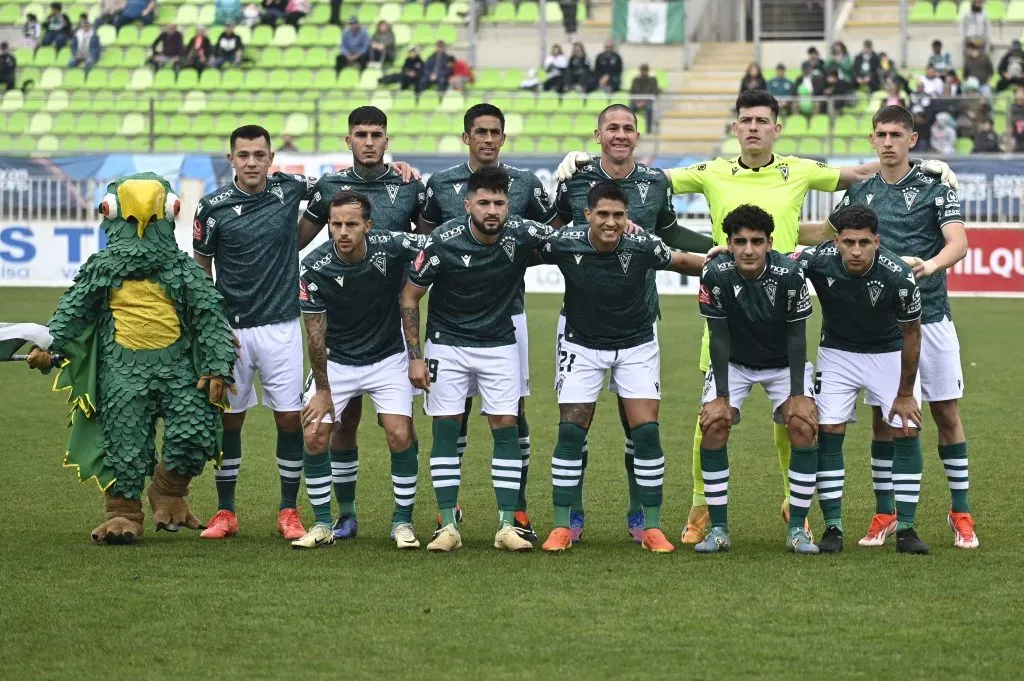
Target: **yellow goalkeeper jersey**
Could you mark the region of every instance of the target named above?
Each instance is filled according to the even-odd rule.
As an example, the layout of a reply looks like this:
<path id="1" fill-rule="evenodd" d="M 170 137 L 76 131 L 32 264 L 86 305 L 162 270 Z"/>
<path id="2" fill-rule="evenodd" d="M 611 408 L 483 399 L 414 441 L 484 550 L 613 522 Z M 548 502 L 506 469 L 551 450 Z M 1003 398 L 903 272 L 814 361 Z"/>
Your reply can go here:
<path id="1" fill-rule="evenodd" d="M 699 193 L 704 195 L 709 205 L 713 226 L 712 236 L 716 245 L 724 245 L 726 241 L 721 225 L 725 216 L 740 205 L 753 204 L 770 213 L 774 219 L 773 248 L 786 254 L 797 249 L 802 206 L 807 192 L 811 189 L 831 192 L 836 191 L 840 176 L 840 169 L 817 161 L 791 156 L 774 155 L 769 165 L 754 169 L 746 168 L 738 158 L 721 158 L 669 171 L 673 194 Z"/>

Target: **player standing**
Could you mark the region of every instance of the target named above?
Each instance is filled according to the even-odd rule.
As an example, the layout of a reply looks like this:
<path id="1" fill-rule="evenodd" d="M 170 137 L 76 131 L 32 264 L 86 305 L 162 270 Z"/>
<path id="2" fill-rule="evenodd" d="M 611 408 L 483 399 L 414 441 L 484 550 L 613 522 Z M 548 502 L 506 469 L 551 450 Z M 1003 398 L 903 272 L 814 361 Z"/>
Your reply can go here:
<path id="1" fill-rule="evenodd" d="M 427 201 L 422 213 L 423 224 L 432 227 L 451 220 L 463 219 L 466 214 L 465 199 L 468 189 L 468 179 L 475 170 L 486 167 L 500 167 L 509 175 L 508 200 L 508 215 L 548 224 L 556 217 L 545 189 L 533 172 L 500 163 L 499 154 L 505 139 L 504 130 L 505 120 L 500 108 L 482 102 L 471 107 L 464 113 L 462 138 L 469 151 L 468 161 L 433 174 L 427 184 Z M 517 421 L 518 439 L 523 462 L 521 482 L 514 527 L 519 534 L 531 542 L 538 539 L 528 518 L 526 493 L 530 458 L 530 431 L 525 409 L 525 397 L 530 394 L 527 316 L 524 307 L 525 286 L 521 281 L 511 309 L 522 374 L 522 394 Z M 462 457 L 466 448 L 468 419 L 464 417 L 458 443 L 458 456 Z M 466 401 L 466 415 L 471 414 L 471 398 Z"/>
<path id="2" fill-rule="evenodd" d="M 556 194 L 557 225 L 572 223 L 585 233 L 589 191 L 599 182 L 613 181 L 620 186 L 628 199 L 628 219 L 649 233 L 660 237 L 667 245 L 684 251 L 705 252 L 713 245 L 709 238 L 678 226 L 672 204 L 669 183 L 663 171 L 636 163 L 634 155 L 639 139 L 636 114 L 623 104 L 612 104 L 598 116 L 595 138 L 601 145 L 601 157 L 592 159 L 567 181 L 559 183 Z M 645 525 L 639 487 L 634 476 L 634 444 L 623 404 L 619 399 L 618 404 L 620 420 L 625 434 L 624 462 L 629 490 L 629 503 L 627 511 L 627 528 L 634 541 L 642 543 Z M 646 302 L 655 321 L 660 314 L 654 270 L 647 269 L 644 284 Z M 572 514 L 572 527 L 577 541 L 581 535 L 584 524 L 583 479 L 581 475 Z M 559 318 L 556 345 L 556 381 L 564 367 L 564 352 L 560 346 L 564 334 L 565 316 Z M 582 463 L 584 474 L 587 466 L 588 449 L 584 442 Z M 614 376 L 609 387 L 612 392 L 618 392 Z"/>
<path id="3" fill-rule="evenodd" d="M 841 506 L 845 476 L 842 447 L 847 423 L 854 409 L 858 394 L 863 389 L 869 402 L 880 406 L 893 447 L 892 479 L 895 490 L 897 552 L 928 553 L 928 546 L 916 535 L 915 524 L 923 467 L 919 438 L 920 420 L 920 388 L 917 378 L 921 344 L 921 295 L 911 268 L 894 253 L 879 245 L 877 215 L 868 207 L 848 206 L 831 217 L 838 238 L 807 250 L 796 256 L 813 284 L 822 307 L 823 321 L 815 375 L 815 392 L 819 416 L 819 446 L 817 492 L 826 527 L 818 546 L 823 553 L 839 552 L 843 547 Z"/>
<path id="4" fill-rule="evenodd" d="M 739 422 L 742 405 L 755 384 L 761 384 L 771 401 L 775 421 L 786 426 L 792 451 L 788 475 L 790 487 L 787 549 L 798 553 L 819 553 L 804 526 L 815 488 L 818 454 L 816 441 L 817 417 L 811 394 L 811 366 L 806 360 L 806 319 L 812 315 L 812 305 L 801 266 L 772 248 L 773 218 L 765 210 L 748 204 L 729 212 L 722 224 L 730 252 L 717 256 L 704 267 L 698 299 L 701 313 L 706 318 L 710 336 L 711 369 L 706 378 L 700 422 L 702 428 L 701 465 L 711 519 L 711 531 L 695 548 L 698 553 L 712 553 L 729 550 L 727 513 L 729 468 L 727 444 L 731 426 Z"/>
<path id="5" fill-rule="evenodd" d="M 418 472 L 418 447 L 412 424 L 412 388 L 408 380 L 408 364 L 400 326 L 399 297 L 408 264 L 416 257 L 427 237 L 373 229 L 371 203 L 365 195 L 344 189 L 333 196 L 328 203 L 330 240 L 310 253 L 302 262 L 299 296 L 306 328 L 308 348 L 316 391 L 303 410 L 305 437 L 304 467 L 308 494 L 317 522 L 292 545 L 298 548 L 312 548 L 333 543 L 331 505 L 332 459 L 326 455 L 332 428 L 321 425 L 322 420 L 330 422 L 353 400 L 369 393 L 384 429 L 391 455 L 391 473 L 395 499 L 391 535 L 399 549 L 419 548 L 412 522 Z"/>
<path id="6" fill-rule="evenodd" d="M 303 229 L 315 233 L 327 223 L 330 201 L 340 189 L 358 191 L 368 199 L 372 207 L 371 218 L 373 229 L 388 232 L 408 232 L 419 223 L 426 193 L 423 183 L 418 180 L 405 182 L 398 170 L 383 160 L 388 147 L 388 119 L 382 110 L 372 106 L 361 106 L 349 113 L 346 142 L 353 154 L 353 166 L 343 171 L 322 176 L 316 183 L 313 196 L 299 222 Z M 362 414 L 362 394 L 350 400 L 333 427 L 330 445 L 331 474 L 340 512 L 334 527 L 335 538 L 353 539 L 359 531 L 355 505 L 359 459 L 357 432 Z M 312 382 L 307 380 L 311 395 Z"/>
<path id="7" fill-rule="evenodd" d="M 435 229 L 419 256 L 401 297 L 402 319 L 410 361 L 409 376 L 414 386 L 428 391 L 424 403 L 427 414 L 433 417 L 433 442 L 430 462 L 432 479 L 443 524 L 428 550 L 451 551 L 462 546 L 455 513 L 461 474 L 461 461 L 456 452 L 461 421 L 468 417 L 464 403 L 473 385 L 478 388 L 493 437 L 492 479 L 500 512 L 499 526 L 494 547 L 513 551 L 532 550 L 532 544 L 515 531 L 513 524 L 519 498 L 523 465 L 516 424 L 521 394 L 520 362 L 510 310 L 533 252 L 551 230 L 539 223 L 508 216 L 509 174 L 502 168 L 484 167 L 469 175 L 465 209 L 470 215 L 447 222 Z M 419 302 L 431 286 L 425 348 L 420 346 Z"/>
<path id="8" fill-rule="evenodd" d="M 542 261 L 558 266 L 565 279 L 565 326 L 560 348 L 564 360 L 557 387 L 560 418 L 557 443 L 552 462 L 552 474 L 555 526 L 542 548 L 546 551 L 560 552 L 570 548 L 576 539 L 570 517 L 583 476 L 583 448 L 606 373 L 611 372 L 630 438 L 635 445 L 632 476 L 643 515 L 642 548 L 666 554 L 675 550 L 660 528 L 665 458 L 660 442 L 658 415 L 661 395 L 660 354 L 654 327 L 656 312 L 648 303 L 646 283 L 649 271 L 668 269 L 697 277 L 705 256 L 672 252 L 657 236 L 643 232 L 624 234 L 629 222 L 629 198 L 623 185 L 605 179 L 588 190 L 584 221 L 575 222 L 578 228 L 563 230 L 549 238 L 540 251 Z"/>
<path id="9" fill-rule="evenodd" d="M 230 409 L 223 414 L 223 461 L 215 474 L 219 509 L 200 536 L 207 538 L 222 538 L 237 535 L 238 523 L 235 511 L 235 488 L 241 461 L 241 432 L 247 410 L 258 403 L 254 382 L 258 371 L 262 384 L 263 402 L 273 410 L 277 433 L 276 458 L 280 479 L 280 502 L 277 529 L 285 539 L 297 539 L 305 533 L 296 505 L 301 475 L 303 438 L 300 420 L 302 385 L 302 343 L 298 294 L 299 242 L 313 237 L 295 228 L 300 203 L 310 198 L 314 180 L 301 175 L 268 172 L 274 157 L 269 133 L 260 126 L 246 124 L 231 133 L 228 159 L 235 174 L 233 182 L 201 198 L 193 226 L 194 258 L 212 278 L 216 264 L 215 285 L 224 297 L 224 306 L 239 348 L 233 379 L 239 393 L 229 396 Z"/>
<path id="10" fill-rule="evenodd" d="M 913 272 L 921 278 L 922 305 L 920 375 L 922 399 L 928 402 L 938 433 L 938 447 L 951 495 L 951 507 L 946 519 L 954 534 L 954 545 L 963 549 L 979 547 L 968 502 L 968 450 L 957 402 L 963 395 L 963 380 L 957 334 L 953 323 L 946 284 L 946 271 L 966 255 L 968 243 L 957 190 L 922 171 L 920 165 L 909 162 L 909 151 L 917 143 L 912 114 L 901 106 L 885 106 L 873 116 L 872 142 L 881 163 L 880 172 L 850 188 L 836 210 L 852 205 L 870 205 L 878 216 L 881 245 L 918 259 Z M 858 542 L 865 546 L 881 546 L 897 526 L 893 494 L 893 444 L 879 405 L 873 403 L 874 434 L 871 459 L 877 508 L 866 536 Z"/>

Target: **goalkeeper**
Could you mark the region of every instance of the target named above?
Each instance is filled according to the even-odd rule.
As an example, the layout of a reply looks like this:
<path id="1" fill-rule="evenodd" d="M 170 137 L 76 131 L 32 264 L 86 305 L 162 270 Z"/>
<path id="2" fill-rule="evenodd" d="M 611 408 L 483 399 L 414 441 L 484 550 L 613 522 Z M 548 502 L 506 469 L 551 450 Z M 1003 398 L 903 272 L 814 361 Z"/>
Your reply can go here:
<path id="1" fill-rule="evenodd" d="M 673 193 L 702 193 L 707 200 L 712 220 L 712 236 L 716 245 L 725 245 L 726 239 L 722 227 L 723 218 L 741 204 L 751 203 L 773 215 L 775 226 L 773 237 L 775 250 L 785 253 L 795 251 L 798 243 L 807 245 L 818 244 L 834 235 L 823 233 L 823 225 L 801 225 L 800 216 L 805 197 L 810 189 L 832 192 L 843 190 L 874 175 L 882 167 L 876 162 L 841 168 L 832 167 L 815 160 L 773 154 L 773 146 L 783 129 L 778 120 L 779 104 L 775 97 L 762 90 L 750 90 L 738 96 L 735 107 L 736 118 L 732 125 L 733 133 L 740 142 L 741 152 L 739 157 L 717 159 L 688 167 L 667 170 Z M 684 544 L 696 544 L 704 538 L 709 518 L 700 466 L 701 431 L 698 423 L 695 428 L 692 460 L 693 494 L 692 504 L 681 539 Z M 785 427 L 774 425 L 774 434 L 787 500 L 790 445 Z M 562 162 L 555 177 L 561 181 L 575 173 L 578 166 L 591 163 L 589 154 L 573 151 Z M 940 161 L 927 161 L 920 167 L 927 173 L 941 176 L 942 181 L 956 188 L 956 179 L 949 167 Z M 708 332 L 705 326 L 700 359 L 700 370 L 706 374 L 710 364 Z M 783 518 L 788 522 L 789 512 L 787 501 L 782 501 Z"/>

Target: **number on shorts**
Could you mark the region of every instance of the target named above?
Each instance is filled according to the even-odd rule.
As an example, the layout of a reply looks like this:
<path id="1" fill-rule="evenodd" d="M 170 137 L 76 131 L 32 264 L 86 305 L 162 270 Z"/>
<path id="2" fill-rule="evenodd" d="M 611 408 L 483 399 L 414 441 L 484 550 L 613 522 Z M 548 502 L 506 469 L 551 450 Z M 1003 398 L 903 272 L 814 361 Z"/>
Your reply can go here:
<path id="1" fill-rule="evenodd" d="M 559 351 L 560 358 L 559 367 L 560 371 L 571 372 L 572 367 L 576 357 L 576 353 L 571 353 L 564 351 Z"/>
<path id="2" fill-rule="evenodd" d="M 439 361 L 435 359 L 427 359 L 426 363 L 430 380 L 433 383 L 437 381 L 437 378 Z"/>
<path id="3" fill-rule="evenodd" d="M 821 392 L 822 388 L 821 382 L 822 372 L 815 372 L 814 379 L 815 377 L 814 386 L 814 394 L 818 396 Z"/>

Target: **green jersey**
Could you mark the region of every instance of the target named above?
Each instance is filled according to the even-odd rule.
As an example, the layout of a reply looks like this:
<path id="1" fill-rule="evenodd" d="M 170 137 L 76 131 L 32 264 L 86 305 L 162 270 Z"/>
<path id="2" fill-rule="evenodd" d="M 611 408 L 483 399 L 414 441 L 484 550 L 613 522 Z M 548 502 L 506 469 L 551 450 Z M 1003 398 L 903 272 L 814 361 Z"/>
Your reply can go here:
<path id="1" fill-rule="evenodd" d="M 445 170 L 432 174 L 427 183 L 426 193 L 427 199 L 422 214 L 424 221 L 435 225 L 452 220 L 461 219 L 466 213 L 465 207 L 466 189 L 472 171 L 468 163 L 462 163 Z M 509 215 L 523 218 L 548 225 L 556 215 L 544 186 L 533 172 L 500 163 L 501 168 L 507 172 L 510 178 L 508 189 Z M 525 285 L 520 283 L 511 311 L 514 316 L 524 312 Z"/>
<path id="2" fill-rule="evenodd" d="M 730 342 L 730 362 L 755 369 L 789 367 L 787 336 L 787 324 L 811 317 L 812 306 L 803 271 L 800 265 L 787 256 L 773 250 L 768 254 L 764 269 L 755 279 L 746 278 L 736 269 L 734 257 L 729 252 L 720 255 L 704 266 L 698 296 L 700 312 L 706 318 L 728 320 Z"/>
<path id="3" fill-rule="evenodd" d="M 413 261 L 426 241 L 426 236 L 404 233 L 373 230 L 366 236 L 366 254 L 359 263 L 347 263 L 338 254 L 332 241 L 327 241 L 304 257 L 300 270 L 299 299 L 303 314 L 327 314 L 326 346 L 330 360 L 346 365 L 361 366 L 372 364 L 404 350 L 399 308 L 399 297 L 408 263 Z"/>
<path id="4" fill-rule="evenodd" d="M 317 226 L 326 225 L 329 219 L 329 203 L 336 193 L 343 190 L 355 191 L 363 194 L 369 199 L 371 206 L 371 218 L 374 230 L 404 232 L 410 232 L 419 218 L 426 196 L 426 189 L 420 180 L 403 183 L 400 174 L 388 166 L 383 174 L 373 179 L 366 179 L 358 175 L 353 168 L 322 176 L 313 189 L 313 195 L 303 216 Z"/>
<path id="5" fill-rule="evenodd" d="M 514 344 L 515 338 L 510 309 L 533 252 L 553 230 L 550 226 L 517 217 L 509 217 L 495 244 L 483 244 L 472 234 L 469 215 L 441 224 L 432 233 L 417 258 L 409 280 L 413 284 L 424 288 L 433 285 L 428 303 L 427 338 L 435 343 L 454 346 L 477 347 L 491 347 Z"/>
<path id="6" fill-rule="evenodd" d="M 811 281 L 821 304 L 823 317 L 821 346 L 852 352 L 875 354 L 902 350 L 902 335 L 898 325 L 920 319 L 922 312 L 921 294 L 912 271 L 896 254 L 883 247 L 878 248 L 874 262 L 864 274 L 856 275 L 847 271 L 835 242 L 829 241 L 791 256 L 804 266 L 805 274 Z"/>
<path id="7" fill-rule="evenodd" d="M 300 314 L 298 295 L 299 250 L 297 221 L 300 204 L 313 196 L 314 178 L 277 172 L 269 176 L 265 188 L 257 194 L 247 194 L 233 182 L 203 197 L 198 204 L 193 226 L 193 250 L 214 260 L 216 287 L 223 296 L 226 315 L 233 328 L 255 327 L 298 318 Z"/>
<path id="8" fill-rule="evenodd" d="M 938 254 L 946 244 L 942 228 L 950 223 L 963 222 L 959 198 L 956 191 L 936 178 L 921 171 L 916 164 L 905 177 L 893 185 L 885 182 L 880 173 L 851 187 L 832 214 L 851 204 L 871 207 L 878 214 L 879 234 L 882 245 L 897 253 L 928 259 Z M 948 297 L 946 271 L 941 271 L 921 280 L 919 284 L 923 306 L 922 323 L 936 323 L 952 316 Z"/>
<path id="9" fill-rule="evenodd" d="M 635 163 L 634 169 L 623 179 L 613 179 L 604 170 L 598 158 L 594 162 L 578 170 L 568 182 L 560 182 L 557 188 L 555 205 L 558 215 L 565 224 L 572 222 L 576 227 L 586 230 L 587 223 L 584 213 L 587 203 L 587 195 L 594 185 L 602 181 L 613 181 L 623 189 L 629 200 L 629 219 L 650 233 L 656 235 L 659 231 L 677 225 L 676 217 L 672 202 L 671 184 L 663 171 Z M 644 284 L 646 302 L 656 318 L 660 313 L 656 283 L 656 273 L 649 269 Z"/>
<path id="10" fill-rule="evenodd" d="M 657 317 L 645 300 L 645 282 L 651 271 L 668 268 L 671 263 L 671 251 L 659 238 L 647 233 L 623 234 L 614 250 L 600 253 L 591 243 L 588 229 L 569 228 L 554 233 L 540 250 L 542 261 L 558 266 L 565 280 L 564 313 L 566 318 L 565 339 L 585 347 L 600 350 L 618 350 L 637 346 L 654 340 L 653 325 Z"/>

